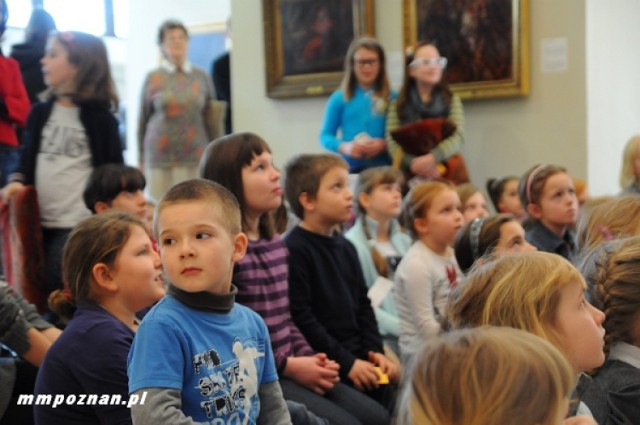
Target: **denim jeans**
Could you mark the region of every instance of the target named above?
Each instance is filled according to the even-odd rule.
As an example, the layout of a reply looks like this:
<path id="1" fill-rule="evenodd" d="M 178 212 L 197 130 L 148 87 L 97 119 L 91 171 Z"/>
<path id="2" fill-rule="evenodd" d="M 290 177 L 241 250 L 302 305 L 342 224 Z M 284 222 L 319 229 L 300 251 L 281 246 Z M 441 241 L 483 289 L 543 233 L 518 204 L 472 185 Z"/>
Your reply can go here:
<path id="1" fill-rule="evenodd" d="M 19 156 L 18 149 L 14 147 L 6 146 L 2 145 L 0 148 L 0 188 L 6 186 L 8 178 L 11 173 L 15 171 L 19 161 Z"/>

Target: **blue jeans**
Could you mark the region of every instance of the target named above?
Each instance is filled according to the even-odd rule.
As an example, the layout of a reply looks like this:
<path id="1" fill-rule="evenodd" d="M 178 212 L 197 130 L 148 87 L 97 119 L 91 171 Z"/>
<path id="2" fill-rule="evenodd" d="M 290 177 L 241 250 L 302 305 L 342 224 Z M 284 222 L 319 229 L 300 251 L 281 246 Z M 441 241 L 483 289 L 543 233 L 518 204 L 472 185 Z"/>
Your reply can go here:
<path id="1" fill-rule="evenodd" d="M 19 156 L 18 149 L 14 147 L 6 146 L 2 145 L 0 148 L 0 187 L 4 187 L 7 183 L 8 177 L 11 173 L 15 171 L 19 161 Z"/>
<path id="2" fill-rule="evenodd" d="M 335 387 L 324 396 L 319 395 L 287 378 L 281 378 L 280 383 L 284 397 L 287 402 L 293 401 L 304 405 L 311 412 L 327 420 L 333 425 L 388 425 L 390 421 L 388 410 L 379 403 L 365 394 L 342 383 L 338 383 Z"/>

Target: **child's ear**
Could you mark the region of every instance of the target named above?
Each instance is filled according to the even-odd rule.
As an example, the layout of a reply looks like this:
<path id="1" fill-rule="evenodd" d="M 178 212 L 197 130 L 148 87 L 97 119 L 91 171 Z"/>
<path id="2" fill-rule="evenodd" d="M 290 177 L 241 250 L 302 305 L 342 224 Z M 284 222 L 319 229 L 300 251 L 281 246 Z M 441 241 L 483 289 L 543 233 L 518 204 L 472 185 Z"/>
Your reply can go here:
<path id="1" fill-rule="evenodd" d="M 427 233 L 428 229 L 427 219 L 423 218 L 415 218 L 413 222 L 413 225 L 415 230 L 418 235 L 421 235 Z"/>
<path id="2" fill-rule="evenodd" d="M 110 205 L 107 204 L 107 203 L 100 201 L 99 201 L 95 203 L 94 209 L 97 215 L 98 214 L 102 213 L 111 209 Z"/>
<path id="3" fill-rule="evenodd" d="M 362 206 L 365 211 L 369 209 L 371 203 L 370 202 L 370 195 L 364 192 L 363 192 L 359 194 L 358 199 L 358 203 Z"/>
<path id="4" fill-rule="evenodd" d="M 115 292 L 118 288 L 118 286 L 114 280 L 110 268 L 106 264 L 102 263 L 98 263 L 93 266 L 92 271 L 93 277 L 96 282 L 100 288 L 105 290 L 109 292 Z"/>
<path id="5" fill-rule="evenodd" d="M 299 201 L 305 211 L 311 211 L 316 208 L 315 207 L 315 199 L 312 198 L 308 193 L 309 192 L 302 192 L 299 196 Z"/>
<path id="6" fill-rule="evenodd" d="M 531 217 L 538 220 L 542 218 L 542 211 L 540 207 L 536 204 L 532 203 L 528 203 L 527 206 L 527 211 Z"/>
<path id="7" fill-rule="evenodd" d="M 236 262 L 242 259 L 245 255 L 248 243 L 248 238 L 245 233 L 241 232 L 234 236 L 234 250 L 232 258 L 233 261 Z"/>

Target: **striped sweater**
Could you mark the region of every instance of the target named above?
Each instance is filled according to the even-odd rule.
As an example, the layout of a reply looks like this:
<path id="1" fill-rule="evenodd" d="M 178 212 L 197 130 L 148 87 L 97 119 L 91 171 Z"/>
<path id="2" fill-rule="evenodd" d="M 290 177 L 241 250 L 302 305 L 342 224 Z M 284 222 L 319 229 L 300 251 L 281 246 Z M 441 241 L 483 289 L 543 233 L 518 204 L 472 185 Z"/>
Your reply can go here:
<path id="1" fill-rule="evenodd" d="M 283 240 L 277 235 L 271 240 L 261 239 L 257 241 L 250 241 L 246 254 L 242 260 L 235 264 L 233 282 L 239 290 L 235 301 L 250 308 L 259 314 L 266 322 L 269 332 L 277 368 L 279 373 L 283 372 L 288 357 L 307 356 L 315 354 L 313 350 L 292 320 L 289 307 L 287 249 Z"/>

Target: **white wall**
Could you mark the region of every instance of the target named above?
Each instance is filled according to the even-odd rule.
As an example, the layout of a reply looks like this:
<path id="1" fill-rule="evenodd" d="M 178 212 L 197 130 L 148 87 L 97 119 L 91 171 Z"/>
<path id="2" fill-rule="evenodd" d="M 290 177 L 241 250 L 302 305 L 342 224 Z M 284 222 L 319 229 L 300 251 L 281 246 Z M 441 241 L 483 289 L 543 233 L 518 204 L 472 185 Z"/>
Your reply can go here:
<path id="1" fill-rule="evenodd" d="M 632 135 L 640 133 L 640 79 L 637 74 L 640 67 L 640 29 L 637 23 L 637 18 L 640 14 L 640 2 L 636 0 L 620 0 L 604 2 L 600 0 L 587 0 L 587 49 L 588 149 L 588 178 L 591 194 L 615 193 L 619 190 L 618 181 L 622 158 L 622 151 L 626 142 Z"/>

